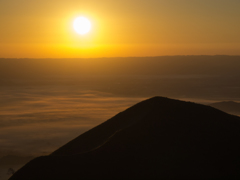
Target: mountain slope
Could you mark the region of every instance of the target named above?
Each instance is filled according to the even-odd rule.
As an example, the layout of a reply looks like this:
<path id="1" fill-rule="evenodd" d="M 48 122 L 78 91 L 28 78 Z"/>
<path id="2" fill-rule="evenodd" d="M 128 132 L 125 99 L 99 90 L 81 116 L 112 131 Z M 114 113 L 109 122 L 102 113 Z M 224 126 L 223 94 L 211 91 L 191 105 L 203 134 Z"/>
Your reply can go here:
<path id="1" fill-rule="evenodd" d="M 236 116 L 230 115 L 214 108 L 189 102 L 185 102 L 161 97 L 155 97 L 139 103 L 119 114 L 109 120 L 78 137 L 57 150 L 49 156 L 41 157 L 37 158 L 26 165 L 13 176 L 10 180 L 19 179 L 95 179 L 144 179 L 148 178 L 157 179 L 191 179 L 236 178 L 240 178 L 240 158 L 239 154 L 240 148 L 239 144 L 240 136 L 240 118 Z"/>

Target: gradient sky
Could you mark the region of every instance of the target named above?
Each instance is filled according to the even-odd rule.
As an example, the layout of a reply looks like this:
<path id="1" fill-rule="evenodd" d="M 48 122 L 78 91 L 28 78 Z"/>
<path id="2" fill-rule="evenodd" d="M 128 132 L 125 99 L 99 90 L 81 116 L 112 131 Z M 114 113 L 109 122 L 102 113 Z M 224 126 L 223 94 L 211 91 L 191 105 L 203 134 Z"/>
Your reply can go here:
<path id="1" fill-rule="evenodd" d="M 0 0 L 0 57 L 7 58 L 61 58 L 88 57 L 141 56 L 180 55 L 213 55 L 217 54 L 236 55 L 240 55 L 240 0 L 84 0 Z M 93 24 L 93 28 L 91 32 L 85 36 L 81 36 L 75 33 L 72 26 L 73 20 L 79 16 L 84 16 L 89 18 Z"/>

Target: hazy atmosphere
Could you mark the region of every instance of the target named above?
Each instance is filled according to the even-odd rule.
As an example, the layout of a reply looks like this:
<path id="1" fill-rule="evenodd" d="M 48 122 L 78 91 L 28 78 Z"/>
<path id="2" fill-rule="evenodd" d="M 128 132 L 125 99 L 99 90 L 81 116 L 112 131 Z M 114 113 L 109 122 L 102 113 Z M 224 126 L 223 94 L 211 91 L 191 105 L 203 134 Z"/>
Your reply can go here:
<path id="1" fill-rule="evenodd" d="M 0 155 L 0 180 L 6 180 L 18 169 L 35 157 L 48 155 L 74 138 L 107 120 L 137 103 L 150 97 L 159 96 L 188 101 L 211 106 L 231 114 L 240 116 L 240 10 L 240 0 L 234 0 L 135 0 L 104 0 L 100 1 L 94 0 L 83 1 L 71 0 L 40 0 L 31 1 L 27 0 L 0 0 Z"/>
<path id="2" fill-rule="evenodd" d="M 3 167 L 2 174 L 6 173 L 7 169 L 11 167 L 17 169 L 20 165 L 39 155 L 47 155 L 56 149 L 87 130 L 101 123 L 138 102 L 153 96 L 161 96 L 179 99 L 205 104 L 209 104 L 222 101 L 231 101 L 240 102 L 240 96 L 239 92 L 240 88 L 240 65 L 239 56 L 165 56 L 167 57 L 137 58 L 112 58 L 90 59 L 0 59 L 0 81 L 1 85 L 0 90 L 0 104 L 1 108 L 0 112 L 1 122 L 0 140 L 1 144 L 0 155 L 3 159 L 1 165 Z M 240 116 L 240 107 L 233 113 Z"/>
<path id="3" fill-rule="evenodd" d="M 16 0 L 0 0 L 0 17 L 1 23 L 0 34 L 1 38 L 0 43 L 0 57 L 9 58 L 68 58 L 91 57 L 111 57 L 144 56 L 181 55 L 217 55 L 215 54 L 239 55 L 240 47 L 240 38 L 239 34 L 240 28 L 240 0 L 234 0 L 147 0 L 123 0 L 119 1 L 107 0 L 90 0 L 86 1 L 80 0 L 53 0 L 49 1 L 45 0 L 24 0 L 20 1 Z M 74 19 L 79 16 L 85 16 L 92 22 L 92 30 L 84 36 L 80 36 L 73 30 L 72 25 Z"/>

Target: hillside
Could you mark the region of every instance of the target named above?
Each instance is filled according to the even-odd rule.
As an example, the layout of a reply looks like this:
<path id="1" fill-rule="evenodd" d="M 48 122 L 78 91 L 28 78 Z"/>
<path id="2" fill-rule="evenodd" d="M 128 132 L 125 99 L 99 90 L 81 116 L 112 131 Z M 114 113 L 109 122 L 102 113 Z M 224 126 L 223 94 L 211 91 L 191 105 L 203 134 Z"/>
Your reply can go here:
<path id="1" fill-rule="evenodd" d="M 240 136 L 240 118 L 223 112 L 208 106 L 160 97 L 155 97 L 139 103 L 118 114 L 102 124 L 81 135 L 57 150 L 48 156 L 40 157 L 35 159 L 26 165 L 16 173 L 10 180 L 31 179 L 37 180 L 44 179 L 132 179 L 209 179 L 216 178 L 223 179 L 240 178 L 240 158 L 239 154 L 240 148 L 239 144 Z"/>

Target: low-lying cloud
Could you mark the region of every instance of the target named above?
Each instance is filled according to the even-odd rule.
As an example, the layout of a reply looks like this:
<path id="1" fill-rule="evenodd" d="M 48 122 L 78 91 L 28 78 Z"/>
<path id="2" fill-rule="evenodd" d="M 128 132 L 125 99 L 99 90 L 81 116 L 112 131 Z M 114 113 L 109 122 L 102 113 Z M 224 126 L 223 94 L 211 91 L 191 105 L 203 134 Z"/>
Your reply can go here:
<path id="1" fill-rule="evenodd" d="M 136 103 L 144 99 L 145 98 L 133 98 L 115 97 L 110 94 L 93 91 L 66 89 L 60 87 L 28 88 L 24 87 L 16 89 L 11 87 L 1 88 L 0 117 L 0 142 L 1 144 L 0 157 L 10 154 L 29 155 L 45 155 L 50 153 L 62 145 L 93 127 L 99 124 Z"/>

